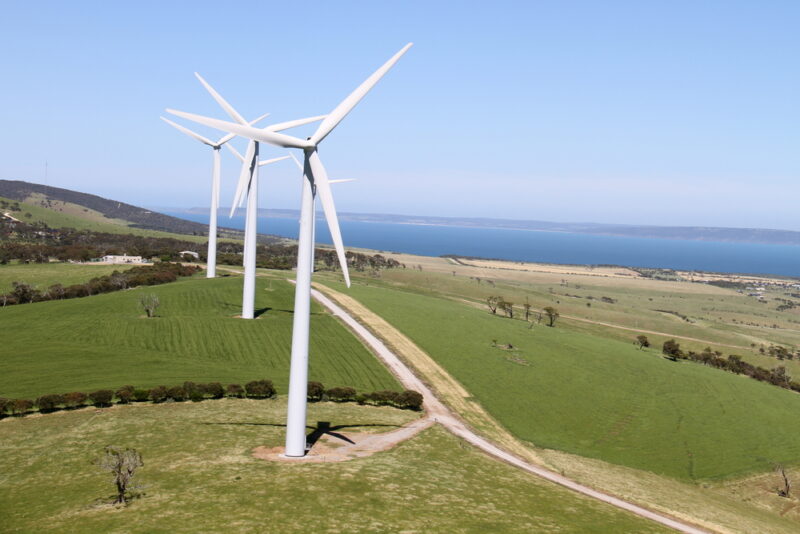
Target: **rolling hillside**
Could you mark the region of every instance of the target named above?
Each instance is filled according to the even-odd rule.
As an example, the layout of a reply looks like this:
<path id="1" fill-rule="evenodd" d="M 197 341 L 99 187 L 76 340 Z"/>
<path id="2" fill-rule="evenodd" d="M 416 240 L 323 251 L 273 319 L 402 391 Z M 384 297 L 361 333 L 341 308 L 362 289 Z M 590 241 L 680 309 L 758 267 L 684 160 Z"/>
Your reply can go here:
<path id="1" fill-rule="evenodd" d="M 76 191 L 15 180 L 0 180 L 0 200 L 4 200 L 9 207 L 19 202 L 19 210 L 6 208 L 0 209 L 0 213 L 8 212 L 10 216 L 29 223 L 40 222 L 54 228 L 70 227 L 75 229 L 114 233 L 129 233 L 157 237 L 179 237 L 186 240 L 204 241 L 209 233 L 207 225 L 170 216 L 114 200 Z M 243 232 L 237 229 L 219 228 L 219 238 L 239 240 L 243 238 Z M 274 242 L 282 239 L 269 236 L 259 236 L 260 243 Z"/>

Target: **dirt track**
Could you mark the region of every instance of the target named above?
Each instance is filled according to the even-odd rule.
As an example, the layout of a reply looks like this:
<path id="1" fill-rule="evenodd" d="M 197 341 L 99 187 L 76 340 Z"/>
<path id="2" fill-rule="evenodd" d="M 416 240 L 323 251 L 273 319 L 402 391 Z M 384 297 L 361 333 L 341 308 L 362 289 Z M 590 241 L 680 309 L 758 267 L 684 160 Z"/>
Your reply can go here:
<path id="1" fill-rule="evenodd" d="M 408 338 L 384 320 L 350 297 L 315 283 L 316 288 L 323 289 L 329 298 L 316 289 L 311 290 L 313 297 L 355 332 L 376 354 L 398 378 L 405 387 L 422 393 L 429 416 L 448 430 L 488 454 L 535 475 L 587 496 L 612 505 L 687 534 L 702 534 L 708 531 L 585 486 L 543 467 L 538 457 L 503 428 L 477 404 L 470 401 L 468 392 L 451 376 Z M 492 442 L 479 435 L 464 423 L 456 414 L 467 415 L 470 424 L 478 430 L 493 437 Z M 405 362 L 409 363 L 420 376 L 433 386 L 439 396 L 446 399 L 450 407 L 445 405 L 425 382 L 419 378 Z M 386 343 L 374 335 L 373 330 L 385 339 Z M 333 302 L 331 298 L 335 299 L 342 307 Z M 359 319 L 354 319 L 351 313 Z"/>

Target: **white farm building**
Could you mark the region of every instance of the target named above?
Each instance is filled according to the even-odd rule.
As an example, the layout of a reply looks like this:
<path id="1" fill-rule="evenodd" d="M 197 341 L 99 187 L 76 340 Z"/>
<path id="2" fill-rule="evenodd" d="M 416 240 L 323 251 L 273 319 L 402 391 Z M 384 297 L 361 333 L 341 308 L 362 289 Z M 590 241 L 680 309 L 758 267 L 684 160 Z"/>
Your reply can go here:
<path id="1" fill-rule="evenodd" d="M 140 256 L 129 256 L 124 254 L 122 255 L 107 255 L 102 257 L 99 261 L 106 263 L 119 264 L 135 264 L 150 263 L 144 259 Z"/>

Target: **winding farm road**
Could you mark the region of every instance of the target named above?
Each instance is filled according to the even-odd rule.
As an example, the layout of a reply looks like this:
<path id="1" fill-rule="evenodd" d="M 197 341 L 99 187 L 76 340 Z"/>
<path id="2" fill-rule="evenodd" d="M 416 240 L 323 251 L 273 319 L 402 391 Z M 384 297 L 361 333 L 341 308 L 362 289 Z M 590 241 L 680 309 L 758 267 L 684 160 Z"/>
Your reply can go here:
<path id="1" fill-rule="evenodd" d="M 431 417 L 449 431 L 486 453 L 518 468 L 589 497 L 606 503 L 687 534 L 708 534 L 708 531 L 580 484 L 553 471 L 534 464 L 504 450 L 497 445 L 477 434 L 463 423 L 404 362 L 375 335 L 341 307 L 317 289 L 312 289 L 312 294 L 315 299 L 356 333 L 367 345 L 371 347 L 379 358 L 398 378 L 405 388 L 419 391 L 424 396 L 425 407 Z M 338 293 L 335 298 L 343 302 L 348 300 Z M 326 292 L 337 294 L 332 290 L 325 288 Z"/>

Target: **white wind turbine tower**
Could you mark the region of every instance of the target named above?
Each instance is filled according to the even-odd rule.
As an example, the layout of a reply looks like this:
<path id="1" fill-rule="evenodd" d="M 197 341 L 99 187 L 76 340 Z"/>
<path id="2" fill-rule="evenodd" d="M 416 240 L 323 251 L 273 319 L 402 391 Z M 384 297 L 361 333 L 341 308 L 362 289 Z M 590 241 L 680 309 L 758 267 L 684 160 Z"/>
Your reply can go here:
<path id="1" fill-rule="evenodd" d="M 245 240 L 243 254 L 244 277 L 241 318 L 246 319 L 253 319 L 255 312 L 255 288 L 256 248 L 258 205 L 258 180 L 259 154 L 259 144 L 257 140 L 250 139 L 245 155 L 242 159 L 243 163 L 240 177 L 230 214 L 231 218 L 246 193 L 247 205 L 245 227 Z M 215 100 L 229 116 L 241 125 L 252 127 L 216 90 L 197 73 L 194 74 Z M 304 125 L 324 119 L 323 115 L 314 117 L 271 125 L 259 131 L 270 132 L 275 132 Z M 264 164 L 273 163 L 286 157 L 265 161 Z"/>
<path id="2" fill-rule="evenodd" d="M 211 208 L 209 222 L 209 238 L 207 256 L 207 278 L 214 278 L 216 270 L 217 240 L 217 215 L 220 191 L 220 155 L 219 151 L 221 147 L 233 138 L 236 134 L 229 134 L 214 142 L 199 134 L 190 130 L 163 117 L 159 117 L 164 121 L 183 133 L 211 147 L 213 151 L 212 189 L 211 198 Z M 248 123 L 252 126 L 270 114 L 265 114 Z"/>
<path id="3" fill-rule="evenodd" d="M 327 175 L 317 152 L 319 143 L 328 135 L 407 51 L 413 44 L 409 43 L 377 70 L 330 113 L 322 122 L 315 133 L 307 140 L 251 127 L 238 120 L 238 124 L 173 110 L 166 111 L 189 120 L 248 138 L 254 141 L 263 141 L 280 147 L 304 149 L 304 172 L 306 179 L 303 183 L 296 286 L 293 328 L 285 456 L 300 457 L 305 456 L 306 446 L 305 424 L 306 418 L 310 302 L 313 215 L 314 195 L 319 195 L 346 284 L 349 288 L 350 282 L 338 221 Z"/>

